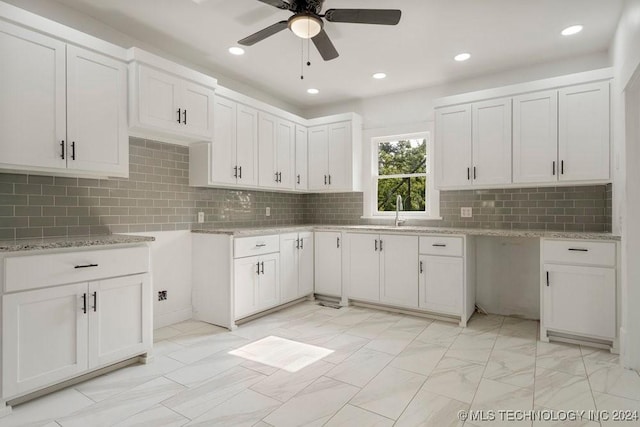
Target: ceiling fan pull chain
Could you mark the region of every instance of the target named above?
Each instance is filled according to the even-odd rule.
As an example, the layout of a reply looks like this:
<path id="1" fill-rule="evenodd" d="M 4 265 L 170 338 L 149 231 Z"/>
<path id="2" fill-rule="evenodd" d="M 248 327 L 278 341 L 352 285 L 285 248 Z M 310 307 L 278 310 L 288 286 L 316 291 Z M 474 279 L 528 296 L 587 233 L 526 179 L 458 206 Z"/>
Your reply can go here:
<path id="1" fill-rule="evenodd" d="M 305 40 L 301 39 L 301 63 L 300 61 L 301 67 L 301 74 L 300 79 L 303 80 L 304 80 L 304 64 L 303 66 L 304 58 L 304 41 Z"/>

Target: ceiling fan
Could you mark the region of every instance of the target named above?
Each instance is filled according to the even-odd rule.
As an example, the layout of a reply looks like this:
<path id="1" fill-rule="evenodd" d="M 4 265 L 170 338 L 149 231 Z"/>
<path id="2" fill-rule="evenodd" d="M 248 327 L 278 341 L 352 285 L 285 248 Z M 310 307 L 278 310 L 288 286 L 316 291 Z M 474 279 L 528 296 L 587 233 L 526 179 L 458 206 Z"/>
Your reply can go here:
<path id="1" fill-rule="evenodd" d="M 288 28 L 297 36 L 304 39 L 311 39 L 325 62 L 337 58 L 339 55 L 324 29 L 324 20 L 331 22 L 388 25 L 397 25 L 401 17 L 401 10 L 379 9 L 330 9 L 321 14 L 324 0 L 292 0 L 288 2 L 283 0 L 257 0 L 263 3 L 295 13 L 287 20 L 281 21 L 251 35 L 239 41 L 239 45 L 250 46 Z"/>

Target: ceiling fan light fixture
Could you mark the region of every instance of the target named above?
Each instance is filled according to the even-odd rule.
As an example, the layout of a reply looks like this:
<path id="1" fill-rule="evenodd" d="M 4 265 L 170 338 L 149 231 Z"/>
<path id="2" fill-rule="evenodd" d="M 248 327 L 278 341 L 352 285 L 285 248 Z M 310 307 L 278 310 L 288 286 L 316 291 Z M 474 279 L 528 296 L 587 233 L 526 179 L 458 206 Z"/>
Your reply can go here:
<path id="1" fill-rule="evenodd" d="M 289 29 L 297 36 L 303 39 L 311 39 L 320 33 L 323 27 L 322 19 L 310 14 L 297 14 L 290 18 L 288 22 Z"/>

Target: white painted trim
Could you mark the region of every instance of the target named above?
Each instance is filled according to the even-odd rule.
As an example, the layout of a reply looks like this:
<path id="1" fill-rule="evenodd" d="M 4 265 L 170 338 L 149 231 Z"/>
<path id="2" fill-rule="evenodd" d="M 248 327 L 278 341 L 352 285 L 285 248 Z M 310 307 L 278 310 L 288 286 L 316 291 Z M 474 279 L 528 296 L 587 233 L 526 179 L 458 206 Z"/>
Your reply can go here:
<path id="1" fill-rule="evenodd" d="M 220 96 L 238 103 L 243 104 L 260 111 L 268 113 L 303 126 L 308 126 L 308 120 L 304 118 L 261 101 L 255 99 L 243 94 L 225 87 L 223 86 L 218 86 L 216 90 L 216 96 Z"/>
<path id="2" fill-rule="evenodd" d="M 441 191 L 464 190 L 490 190 L 501 189 L 524 188 L 551 187 L 568 187 L 579 186 L 602 185 L 610 184 L 613 180 L 607 180 L 581 181 L 559 181 L 549 182 L 527 183 L 518 183 L 495 185 L 483 185 L 485 186 L 477 185 L 458 186 L 448 187 L 437 187 L 437 189 Z"/>
<path id="3" fill-rule="evenodd" d="M 558 88 L 592 82 L 608 80 L 613 79 L 613 68 L 609 67 L 591 71 L 577 73 L 512 85 L 439 98 L 434 101 L 434 108 L 442 108 L 442 107 L 481 101 L 496 98 L 505 97 Z"/>
<path id="4" fill-rule="evenodd" d="M 92 36 L 64 25 L 6 3 L 0 1 L 0 19 L 20 25 L 30 30 L 53 37 L 65 42 L 86 48 L 121 61 L 125 61 L 127 56 L 127 50 L 121 47 Z"/>
<path id="5" fill-rule="evenodd" d="M 192 319 L 192 308 L 191 307 L 167 313 L 155 315 L 153 321 L 153 326 L 154 330 Z"/>

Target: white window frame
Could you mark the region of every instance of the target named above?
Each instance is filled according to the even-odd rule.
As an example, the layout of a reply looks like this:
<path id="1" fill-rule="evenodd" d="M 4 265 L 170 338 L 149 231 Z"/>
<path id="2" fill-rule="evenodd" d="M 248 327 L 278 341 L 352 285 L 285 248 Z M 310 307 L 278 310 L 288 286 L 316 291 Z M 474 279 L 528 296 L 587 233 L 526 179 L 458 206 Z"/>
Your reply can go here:
<path id="1" fill-rule="evenodd" d="M 413 133 L 372 137 L 370 144 L 371 151 L 370 168 L 370 181 L 369 186 L 370 192 L 369 197 L 364 198 L 369 200 L 369 206 L 365 206 L 365 216 L 362 218 L 385 219 L 394 220 L 396 212 L 382 212 L 378 211 L 378 180 L 380 176 L 378 174 L 378 152 L 380 143 L 385 142 L 412 139 L 426 139 L 427 143 L 427 152 L 426 173 L 427 177 L 426 198 L 426 206 L 427 210 L 425 212 L 405 211 L 401 211 L 400 218 L 407 219 L 438 220 L 443 218 L 440 217 L 439 204 L 440 198 L 439 191 L 435 189 L 435 178 L 434 167 L 435 163 L 434 154 L 434 142 L 429 131 Z M 387 175 L 386 178 L 399 178 L 410 176 L 410 174 L 401 174 L 397 175 Z"/>

